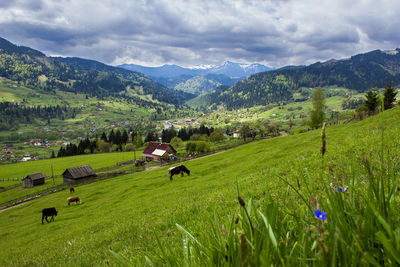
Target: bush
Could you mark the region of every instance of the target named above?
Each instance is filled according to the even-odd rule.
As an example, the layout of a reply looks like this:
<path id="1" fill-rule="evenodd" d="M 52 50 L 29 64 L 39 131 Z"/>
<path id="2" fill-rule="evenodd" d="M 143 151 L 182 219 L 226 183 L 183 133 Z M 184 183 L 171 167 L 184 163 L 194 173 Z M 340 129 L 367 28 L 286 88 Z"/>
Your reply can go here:
<path id="1" fill-rule="evenodd" d="M 135 146 L 133 144 L 129 143 L 125 145 L 125 151 L 134 151 L 135 150 Z"/>
<path id="2" fill-rule="evenodd" d="M 218 142 L 224 140 L 224 135 L 221 129 L 219 128 L 217 129 L 211 133 L 209 138 L 211 142 Z"/>
<path id="3" fill-rule="evenodd" d="M 99 151 L 105 153 L 105 152 L 109 152 L 110 150 L 110 144 L 106 142 L 103 140 L 102 140 L 98 143 L 97 147 Z"/>

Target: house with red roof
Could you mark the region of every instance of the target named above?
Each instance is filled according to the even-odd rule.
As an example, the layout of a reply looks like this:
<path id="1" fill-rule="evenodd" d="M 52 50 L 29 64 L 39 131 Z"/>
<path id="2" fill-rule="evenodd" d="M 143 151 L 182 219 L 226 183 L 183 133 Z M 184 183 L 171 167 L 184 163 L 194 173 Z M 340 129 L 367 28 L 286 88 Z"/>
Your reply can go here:
<path id="1" fill-rule="evenodd" d="M 165 143 L 153 142 L 151 141 L 145 149 L 142 154 L 142 156 L 146 158 L 147 161 L 149 161 L 155 160 L 160 161 L 162 159 L 167 160 L 171 157 L 175 156 L 177 152 L 176 151 L 169 143 Z"/>

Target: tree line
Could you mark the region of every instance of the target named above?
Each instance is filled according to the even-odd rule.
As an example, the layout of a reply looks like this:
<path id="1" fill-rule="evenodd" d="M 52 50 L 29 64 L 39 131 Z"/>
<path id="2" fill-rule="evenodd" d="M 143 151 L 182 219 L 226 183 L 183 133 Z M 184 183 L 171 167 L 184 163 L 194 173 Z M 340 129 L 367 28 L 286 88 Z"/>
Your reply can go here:
<path id="1" fill-rule="evenodd" d="M 0 102 L 0 129 L 9 130 L 18 128 L 18 123 L 31 123 L 38 118 L 48 120 L 49 124 L 50 120 L 55 118 L 63 120 L 69 118 L 74 118 L 77 113 L 77 109 L 64 106 L 43 106 L 39 105 L 35 107 L 26 106 L 20 103 L 6 102 Z"/>

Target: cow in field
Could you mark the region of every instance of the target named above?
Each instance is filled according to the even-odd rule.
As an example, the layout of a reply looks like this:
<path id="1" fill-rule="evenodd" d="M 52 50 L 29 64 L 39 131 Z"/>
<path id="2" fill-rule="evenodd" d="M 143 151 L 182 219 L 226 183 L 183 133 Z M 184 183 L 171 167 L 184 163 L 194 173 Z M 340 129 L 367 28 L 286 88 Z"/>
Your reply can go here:
<path id="1" fill-rule="evenodd" d="M 70 193 L 71 193 L 75 192 L 74 187 L 70 187 Z"/>
<path id="2" fill-rule="evenodd" d="M 77 202 L 81 203 L 81 201 L 79 197 L 78 196 L 75 196 L 67 198 L 68 204 L 69 207 L 70 205 L 70 203 L 74 202 L 79 203 Z"/>
<path id="3" fill-rule="evenodd" d="M 50 223 L 53 219 L 54 222 L 54 216 L 57 216 L 58 212 L 57 212 L 56 208 L 52 207 L 53 208 L 46 208 L 42 210 L 42 225 L 44 219 L 49 223 L 48 219 L 46 218 L 50 216 L 51 216 Z"/>
<path id="4" fill-rule="evenodd" d="M 178 166 L 172 167 L 168 169 L 170 177 L 171 182 L 173 180 L 172 177 L 173 175 L 178 174 L 180 173 L 182 176 L 183 177 L 185 173 L 189 175 L 190 175 L 190 170 L 185 167 L 186 166 L 182 165 Z"/>

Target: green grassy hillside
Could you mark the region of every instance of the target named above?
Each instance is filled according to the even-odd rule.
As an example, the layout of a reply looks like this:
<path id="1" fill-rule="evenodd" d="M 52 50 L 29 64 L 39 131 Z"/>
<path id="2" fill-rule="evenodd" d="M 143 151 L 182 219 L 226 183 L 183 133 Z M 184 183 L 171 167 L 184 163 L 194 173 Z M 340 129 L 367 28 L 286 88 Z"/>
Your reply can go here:
<path id="1" fill-rule="evenodd" d="M 327 127 L 327 152 L 324 159 L 320 158 L 321 130 L 301 134 L 255 142 L 219 154 L 184 163 L 191 171 L 191 175 L 183 178 L 176 175 L 171 183 L 167 175 L 167 167 L 145 172 L 132 174 L 77 187 L 75 193 L 83 200 L 83 204 L 67 206 L 66 198 L 70 196 L 70 192 L 62 191 L 0 213 L 0 266 L 41 266 L 45 265 L 98 266 L 117 263 L 117 258 L 110 253 L 111 249 L 133 264 L 142 266 L 146 263 L 182 266 L 191 263 L 195 265 L 240 265 L 244 262 L 260 265 L 282 264 L 290 266 L 297 265 L 395 264 L 399 244 L 398 209 L 400 205 L 399 195 L 395 192 L 391 198 L 380 193 L 398 186 L 400 145 L 400 109 L 396 108 L 360 122 Z M 54 222 L 41 224 L 41 208 L 56 207 L 59 213 Z M 252 235 L 246 216 L 237 202 L 238 190 L 245 201 L 255 229 Z M 314 218 L 311 205 L 326 211 L 328 219 L 324 223 Z M 329 183 L 348 187 L 347 195 L 330 192 Z M 194 236 L 183 233 L 174 224 L 180 224 Z M 237 215 L 240 219 L 236 227 L 232 221 Z M 264 221 L 257 211 L 261 211 L 266 217 Z M 384 186 L 380 180 L 378 176 L 386 179 Z M 375 183 L 379 190 L 374 191 Z"/>

